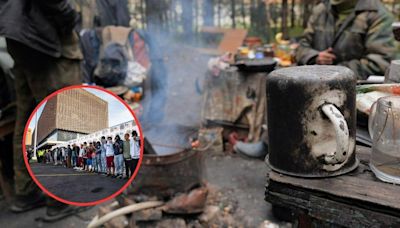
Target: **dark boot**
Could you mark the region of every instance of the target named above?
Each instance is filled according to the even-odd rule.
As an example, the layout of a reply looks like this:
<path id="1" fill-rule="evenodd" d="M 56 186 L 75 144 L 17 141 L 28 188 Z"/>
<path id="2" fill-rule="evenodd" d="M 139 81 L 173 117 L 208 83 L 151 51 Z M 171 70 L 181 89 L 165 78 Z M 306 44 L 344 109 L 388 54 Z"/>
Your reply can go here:
<path id="1" fill-rule="evenodd" d="M 65 204 L 54 206 L 48 206 L 47 208 L 46 215 L 41 220 L 45 222 L 54 222 L 67 217 L 80 213 L 87 210 L 91 208 L 92 207 L 80 207 L 72 206 Z"/>
<path id="2" fill-rule="evenodd" d="M 10 210 L 15 213 L 19 213 L 24 212 L 38 208 L 46 205 L 46 198 L 43 193 L 35 193 L 25 196 L 16 196 L 14 201 L 10 207 Z"/>

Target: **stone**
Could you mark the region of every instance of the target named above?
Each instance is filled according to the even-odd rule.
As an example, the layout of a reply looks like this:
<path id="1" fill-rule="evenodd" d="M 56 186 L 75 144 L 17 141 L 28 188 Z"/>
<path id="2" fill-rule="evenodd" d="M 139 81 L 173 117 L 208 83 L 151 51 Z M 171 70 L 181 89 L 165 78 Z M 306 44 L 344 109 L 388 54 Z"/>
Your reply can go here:
<path id="1" fill-rule="evenodd" d="M 214 220 L 218 215 L 220 211 L 220 208 L 216 206 L 208 206 L 204 209 L 206 210 L 199 216 L 199 221 L 206 224 Z"/>
<path id="2" fill-rule="evenodd" d="M 168 219 L 162 220 L 156 224 L 155 228 L 172 228 L 170 227 L 177 228 L 186 228 L 186 224 L 185 220 L 184 220 L 180 218 L 175 218 L 177 219 Z"/>
<path id="3" fill-rule="evenodd" d="M 162 210 L 159 208 L 156 208 L 152 209 L 148 209 L 139 211 L 132 214 L 132 219 L 136 221 L 157 221 L 162 219 Z"/>

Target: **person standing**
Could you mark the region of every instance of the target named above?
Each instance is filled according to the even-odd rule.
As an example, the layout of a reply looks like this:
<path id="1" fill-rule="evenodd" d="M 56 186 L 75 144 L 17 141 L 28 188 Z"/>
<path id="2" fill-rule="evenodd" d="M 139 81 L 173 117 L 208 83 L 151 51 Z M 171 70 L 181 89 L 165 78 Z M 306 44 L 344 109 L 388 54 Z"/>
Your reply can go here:
<path id="1" fill-rule="evenodd" d="M 114 149 L 114 158 L 115 170 L 116 172 L 114 177 L 121 179 L 122 179 L 123 175 L 124 158 L 123 157 L 123 142 L 118 135 L 115 136 Z"/>
<path id="2" fill-rule="evenodd" d="M 93 150 L 93 146 L 91 142 L 90 142 L 88 146 L 87 147 L 86 152 L 87 150 L 87 157 L 86 161 L 87 169 L 88 172 L 92 172 L 93 171 L 92 168 L 93 168 L 92 163 L 92 155 L 94 151 Z"/>
<path id="3" fill-rule="evenodd" d="M 103 171 L 102 163 L 101 158 L 101 144 L 99 141 L 95 143 L 96 159 L 95 157 L 96 161 L 96 165 L 95 169 L 97 173 L 101 174 Z"/>
<path id="4" fill-rule="evenodd" d="M 67 163 L 67 168 L 72 168 L 72 152 L 71 145 L 68 145 L 67 148 L 67 160 L 66 165 Z"/>
<path id="5" fill-rule="evenodd" d="M 102 172 L 103 174 L 107 174 L 107 163 L 106 154 L 106 150 L 105 146 L 107 142 L 105 136 L 102 136 L 101 139 L 101 156 Z"/>
<path id="6" fill-rule="evenodd" d="M 22 1 L 8 0 L 1 0 L 0 5 L 0 36 L 6 37 L 7 47 L 8 52 L 12 57 L 15 63 L 13 70 L 16 95 L 16 102 L 17 110 L 14 134 L 14 162 L 16 198 L 9 208 L 14 212 L 25 212 L 45 205 L 46 198 L 30 177 L 24 162 L 22 150 L 22 142 L 25 125 L 36 106 L 49 94 L 67 86 L 80 84 L 82 80 L 80 69 L 80 63 L 82 56 L 79 45 L 78 34 L 73 31 L 79 16 L 67 0 L 40 1 L 26 0 Z M 71 206 L 52 200 L 48 200 L 46 214 L 44 221 L 51 221 L 77 213 L 81 208 Z"/>
<path id="7" fill-rule="evenodd" d="M 96 152 L 96 146 L 95 148 L 96 142 L 92 142 L 91 145 L 91 151 L 92 167 L 92 172 L 97 172 L 97 167 Z"/>
<path id="8" fill-rule="evenodd" d="M 140 147 L 140 138 L 138 135 L 137 131 L 133 130 L 135 131 L 132 131 L 132 139 L 130 142 L 131 148 L 132 166 L 132 175 L 136 169 L 137 166 L 140 159 L 141 148 Z"/>
<path id="9" fill-rule="evenodd" d="M 88 162 L 87 164 L 88 156 L 88 147 L 86 142 L 84 142 L 83 151 L 83 157 L 82 155 L 83 161 L 83 170 L 87 171 L 88 169 Z"/>
<path id="10" fill-rule="evenodd" d="M 58 162 L 58 152 L 59 148 L 55 148 L 57 149 L 54 149 L 53 155 L 54 165 L 57 166 Z"/>
<path id="11" fill-rule="evenodd" d="M 75 143 L 73 146 L 72 161 L 72 165 L 74 168 L 77 167 L 77 160 L 79 152 L 79 148 Z"/>
<path id="12" fill-rule="evenodd" d="M 62 159 L 61 164 L 66 167 L 66 148 L 64 147 L 62 147 L 61 153 L 61 157 Z"/>
<path id="13" fill-rule="evenodd" d="M 79 150 L 78 156 L 77 165 L 80 169 L 82 168 L 83 152 L 83 146 L 81 143 Z"/>
<path id="14" fill-rule="evenodd" d="M 371 75 L 384 75 L 396 50 L 392 29 L 393 17 L 381 1 L 375 0 L 329 0 L 321 2 L 315 7 L 302 37 L 299 42 L 299 46 L 296 52 L 296 60 L 299 65 L 338 65 L 348 67 L 354 72 L 358 79 L 365 79 Z"/>
<path id="15" fill-rule="evenodd" d="M 123 153 L 125 165 L 125 171 L 126 177 L 124 178 L 128 179 L 130 178 L 134 171 L 132 165 L 132 158 L 130 150 L 130 137 L 129 133 L 126 133 L 124 136 L 123 149 Z"/>
<path id="16" fill-rule="evenodd" d="M 115 174 L 114 156 L 114 146 L 112 142 L 112 138 L 110 137 L 107 138 L 107 142 L 105 145 L 106 154 L 107 172 L 107 176 L 111 176 Z"/>

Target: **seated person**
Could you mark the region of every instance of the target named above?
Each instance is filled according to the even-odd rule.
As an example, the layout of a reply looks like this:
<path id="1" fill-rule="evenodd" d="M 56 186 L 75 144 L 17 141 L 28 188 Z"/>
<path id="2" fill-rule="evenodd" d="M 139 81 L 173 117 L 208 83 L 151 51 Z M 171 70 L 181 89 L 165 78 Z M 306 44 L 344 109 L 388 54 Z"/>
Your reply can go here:
<path id="1" fill-rule="evenodd" d="M 315 7 L 303 36 L 299 43 L 299 47 L 296 54 L 296 58 L 299 65 L 310 65 L 314 64 L 327 65 L 340 65 L 345 66 L 353 70 L 358 79 L 365 79 L 371 75 L 384 75 L 386 69 L 389 65 L 395 51 L 395 47 L 391 25 L 393 21 L 392 15 L 388 12 L 384 5 L 378 0 L 330 0 L 328 1 L 323 1 Z"/>

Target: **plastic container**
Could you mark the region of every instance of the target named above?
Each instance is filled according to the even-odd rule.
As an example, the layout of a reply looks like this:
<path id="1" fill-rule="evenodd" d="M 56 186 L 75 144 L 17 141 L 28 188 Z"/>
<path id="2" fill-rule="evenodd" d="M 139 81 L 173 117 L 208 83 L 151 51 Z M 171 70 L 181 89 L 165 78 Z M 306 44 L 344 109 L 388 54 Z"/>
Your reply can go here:
<path id="1" fill-rule="evenodd" d="M 369 128 L 373 140 L 372 153 L 370 161 L 370 166 L 377 178 L 385 182 L 400 184 L 400 96 L 387 96 L 379 99 L 373 107 L 370 117 L 369 124 Z"/>

